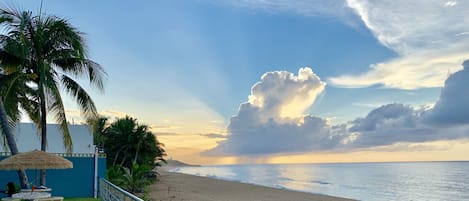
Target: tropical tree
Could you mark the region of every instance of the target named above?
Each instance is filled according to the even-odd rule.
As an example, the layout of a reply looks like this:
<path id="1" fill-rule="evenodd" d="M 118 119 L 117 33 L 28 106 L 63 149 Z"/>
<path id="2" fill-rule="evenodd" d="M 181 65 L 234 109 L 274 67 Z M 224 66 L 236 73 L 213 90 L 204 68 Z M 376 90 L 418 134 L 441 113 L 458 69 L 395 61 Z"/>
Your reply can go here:
<path id="1" fill-rule="evenodd" d="M 35 96 L 38 107 L 37 114 L 33 120 L 40 131 L 41 145 L 41 150 L 46 152 L 47 146 L 47 113 L 51 112 L 61 131 L 64 145 L 69 153 L 73 150 L 73 145 L 71 139 L 61 94 L 61 88 L 75 99 L 86 119 L 92 118 L 98 114 L 94 103 L 86 91 L 75 79 L 86 77 L 91 84 L 101 91 L 103 90 L 103 78 L 105 73 L 100 65 L 88 59 L 83 34 L 79 31 L 66 20 L 55 16 L 47 15 L 34 15 L 29 11 L 19 11 L 11 9 L 0 9 L 0 23 L 6 31 L 6 34 L 1 35 L 9 51 L 9 59 L 16 61 L 26 73 L 30 74 L 31 81 L 29 84 L 36 92 Z M 40 184 L 45 186 L 45 170 L 41 170 L 41 177 Z"/>
<path id="2" fill-rule="evenodd" d="M 105 120 L 99 118 L 89 122 L 90 127 L 94 130 L 94 128 L 98 128 L 96 133 L 102 135 L 104 149 L 107 156 L 107 176 L 110 181 L 132 193 L 136 192 L 141 193 L 145 196 L 146 192 L 145 187 L 152 183 L 155 179 L 157 175 L 156 171 L 152 171 L 155 167 L 160 165 L 160 162 L 165 162 L 164 158 L 166 154 L 162 143 L 159 142 L 148 126 L 139 124 L 135 118 L 127 116 L 117 120 L 104 129 L 99 125 L 106 125 Z"/>
<path id="3" fill-rule="evenodd" d="M 11 130 L 11 120 L 7 115 L 5 111 L 3 101 L 3 97 L 0 97 L 0 128 L 1 132 L 5 138 L 12 155 L 18 154 L 18 150 L 15 139 Z M 26 188 L 28 182 L 27 177 L 24 171 L 25 170 L 18 170 L 17 172 L 19 177 L 20 185 L 22 188 Z"/>
<path id="4" fill-rule="evenodd" d="M 139 193 L 143 192 L 146 186 L 151 184 L 154 180 L 153 178 L 147 177 L 147 173 L 152 169 L 147 165 L 138 165 L 137 163 L 133 163 L 131 167 L 132 168 L 123 167 L 123 173 L 122 177 L 118 181 L 123 188 L 131 193 Z"/>
<path id="5" fill-rule="evenodd" d="M 12 49 L 9 42 L 10 38 L 0 35 L 0 121 L 1 133 L 7 142 L 7 149 L 9 149 L 12 155 L 18 154 L 18 149 L 12 130 L 21 118 L 20 108 L 27 112 L 31 119 L 37 121 L 37 103 L 34 98 L 36 93 L 28 84 L 31 80 L 31 74 L 28 74 L 20 64 L 21 60 L 15 59 L 9 52 L 21 51 L 17 49 Z M 18 170 L 19 181 L 22 188 L 27 188 L 27 178 L 24 170 Z"/>
<path id="6" fill-rule="evenodd" d="M 106 138 L 106 134 L 108 127 L 108 118 L 101 116 L 97 116 L 97 117 L 89 119 L 87 119 L 87 123 L 93 135 L 93 141 L 94 145 L 100 149 L 104 149 L 105 147 Z"/>
<path id="7" fill-rule="evenodd" d="M 105 151 L 108 157 L 108 166 L 114 166 L 119 165 L 124 167 L 131 168 L 133 163 L 141 165 L 148 165 L 153 168 L 157 165 L 159 161 L 164 160 L 163 158 L 166 154 L 161 143 L 160 144 L 147 125 L 139 125 L 136 119 L 128 116 L 117 120 L 111 124 L 106 133 Z"/>
<path id="8" fill-rule="evenodd" d="M 121 187 L 127 191 L 131 193 L 140 193 L 144 192 L 144 188 L 150 184 L 155 181 L 155 178 L 147 176 L 152 169 L 149 165 L 138 165 L 137 163 L 133 163 L 131 167 L 123 167 L 118 165 L 109 167 L 107 171 L 107 176 L 108 180 L 117 185 Z"/>

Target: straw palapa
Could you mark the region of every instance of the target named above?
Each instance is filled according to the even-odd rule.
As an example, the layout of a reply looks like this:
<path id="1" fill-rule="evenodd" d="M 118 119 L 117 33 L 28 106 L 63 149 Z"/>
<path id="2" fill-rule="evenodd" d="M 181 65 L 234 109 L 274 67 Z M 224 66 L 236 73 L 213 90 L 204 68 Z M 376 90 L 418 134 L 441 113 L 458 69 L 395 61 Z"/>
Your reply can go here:
<path id="1" fill-rule="evenodd" d="M 55 154 L 49 153 L 42 151 L 37 150 L 33 150 L 28 152 L 20 153 L 9 157 L 1 161 L 0 162 L 0 169 L 6 170 L 31 169 L 62 169 L 73 168 L 72 162 L 66 159 Z"/>

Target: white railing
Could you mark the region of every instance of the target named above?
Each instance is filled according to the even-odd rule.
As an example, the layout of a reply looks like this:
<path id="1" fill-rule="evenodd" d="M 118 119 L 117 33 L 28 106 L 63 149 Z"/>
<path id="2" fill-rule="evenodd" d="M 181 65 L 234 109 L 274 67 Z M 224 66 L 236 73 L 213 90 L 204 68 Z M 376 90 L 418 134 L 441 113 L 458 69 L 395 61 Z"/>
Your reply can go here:
<path id="1" fill-rule="evenodd" d="M 99 181 L 99 194 L 100 200 L 105 201 L 144 201 L 144 200 L 126 191 L 106 180 L 101 178 Z"/>

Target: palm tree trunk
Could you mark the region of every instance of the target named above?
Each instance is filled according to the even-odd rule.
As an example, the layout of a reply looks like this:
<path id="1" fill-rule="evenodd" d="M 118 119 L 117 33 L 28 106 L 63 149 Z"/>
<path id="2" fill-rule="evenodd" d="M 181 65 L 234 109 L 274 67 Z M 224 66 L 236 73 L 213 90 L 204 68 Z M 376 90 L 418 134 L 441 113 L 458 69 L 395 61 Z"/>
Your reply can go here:
<path id="1" fill-rule="evenodd" d="M 137 163 L 138 155 L 140 147 L 140 143 L 141 145 L 140 141 L 137 145 L 137 146 L 134 159 L 133 162 L 133 163 Z"/>
<path id="2" fill-rule="evenodd" d="M 39 93 L 40 93 L 40 100 L 41 120 L 41 149 L 42 151 L 46 151 L 47 145 L 47 135 L 46 131 L 47 123 L 46 117 L 47 119 L 46 112 L 46 104 L 45 97 L 43 89 L 41 89 Z M 41 186 L 45 186 L 46 182 L 46 171 L 45 169 L 41 169 L 40 174 L 40 184 Z"/>
<path id="3" fill-rule="evenodd" d="M 123 166 L 124 162 L 126 161 L 127 155 L 124 155 L 124 157 L 121 162 L 120 165 L 121 166 Z"/>
<path id="4" fill-rule="evenodd" d="M 11 152 L 11 155 L 14 155 L 18 153 L 18 150 L 16 142 L 12 132 L 8 124 L 8 118 L 4 109 L 4 105 L 2 99 L 2 97 L 0 97 L 0 126 L 4 135 L 5 135 L 7 142 L 9 148 Z M 21 188 L 27 188 L 28 179 L 24 170 L 18 170 L 17 172 L 19 179 Z"/>
<path id="5" fill-rule="evenodd" d="M 119 152 L 117 152 L 115 156 L 113 161 L 112 166 L 115 166 L 117 162 L 117 159 L 119 155 Z"/>

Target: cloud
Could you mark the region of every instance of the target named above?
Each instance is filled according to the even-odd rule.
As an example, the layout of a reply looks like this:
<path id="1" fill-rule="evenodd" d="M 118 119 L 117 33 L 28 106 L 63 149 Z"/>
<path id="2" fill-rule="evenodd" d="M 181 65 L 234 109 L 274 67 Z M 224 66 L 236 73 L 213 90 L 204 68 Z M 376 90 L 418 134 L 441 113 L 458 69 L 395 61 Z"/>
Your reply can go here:
<path id="1" fill-rule="evenodd" d="M 128 114 L 126 113 L 121 111 L 105 110 L 100 112 L 99 113 L 99 114 L 109 118 L 111 119 L 114 118 L 121 118 L 126 116 L 130 114 Z"/>
<path id="2" fill-rule="evenodd" d="M 411 143 L 423 143 L 444 140 L 454 140 L 469 139 L 469 108 L 467 104 L 469 100 L 469 93 L 465 89 L 469 84 L 469 60 L 463 63 L 464 69 L 449 76 L 446 82 L 439 99 L 433 108 L 415 108 L 411 106 L 398 103 L 386 104 L 372 110 L 364 117 L 356 119 L 345 124 L 331 125 L 327 119 L 303 114 L 305 110 L 313 104 L 316 98 L 324 89 L 325 83 L 308 68 L 301 68 L 297 76 L 285 71 L 269 72 L 263 75 L 260 82 L 254 85 L 249 96 L 249 101 L 241 104 L 237 115 L 232 117 L 228 126 L 228 133 L 223 141 L 218 142 L 218 146 L 206 152 L 207 155 L 241 155 L 254 156 L 286 153 L 325 152 L 334 152 L 360 150 L 366 149 L 387 150 L 384 146 L 405 147 L 414 150 L 422 150 L 430 147 L 416 146 Z M 294 110 L 290 109 L 295 106 L 299 106 Z"/>
<path id="3" fill-rule="evenodd" d="M 208 134 L 201 134 L 199 135 L 209 138 L 220 139 L 224 139 L 228 136 L 222 134 L 210 133 Z"/>
<path id="4" fill-rule="evenodd" d="M 465 124 L 449 126 L 441 126 L 429 123 L 425 121 L 427 115 L 434 111 L 417 110 L 409 106 L 398 104 L 388 104 L 371 111 L 365 118 L 358 118 L 350 123 L 350 128 L 347 134 L 357 136 L 347 145 L 346 149 L 352 150 L 374 148 L 382 146 L 393 145 L 397 143 L 420 143 L 437 141 L 442 140 L 456 140 L 469 138 L 469 124 Z"/>
<path id="5" fill-rule="evenodd" d="M 335 86 L 353 88 L 366 87 L 374 85 L 381 85 L 387 88 L 413 89 L 443 86 L 445 80 L 449 74 L 460 70 L 459 64 L 464 61 L 469 52 L 469 34 L 469 24 L 463 20 L 469 18 L 469 13 L 466 9 L 469 5 L 469 1 L 443 0 L 439 1 L 415 0 L 410 3 L 406 0 L 397 0 L 393 1 L 383 0 L 299 0 L 292 3 L 288 0 L 245 0 L 237 1 L 231 0 L 222 2 L 235 6 L 275 13 L 284 12 L 289 12 L 311 17 L 325 17 L 340 20 L 346 24 L 355 26 L 358 22 L 364 24 L 375 36 L 380 43 L 397 53 L 398 57 L 370 65 L 370 69 L 364 73 L 351 75 L 344 75 L 328 78 L 330 84 Z"/>
<path id="6" fill-rule="evenodd" d="M 167 132 L 153 132 L 154 135 L 159 136 L 172 136 L 183 135 L 179 133 Z"/>
<path id="7" fill-rule="evenodd" d="M 297 75 L 284 71 L 278 71 L 265 73 L 261 78 L 261 81 L 255 84 L 251 89 L 251 93 L 248 97 L 248 102 L 241 104 L 237 115 L 231 118 L 228 128 L 228 135 L 226 140 L 219 143 L 217 147 L 207 152 L 208 155 L 252 155 L 291 152 L 301 152 L 305 150 L 320 150 L 324 149 L 332 144 L 337 144 L 336 140 L 341 139 L 334 135 L 345 132 L 345 127 L 341 126 L 331 126 L 327 120 L 317 117 L 307 115 L 303 117 L 303 112 L 313 104 L 319 94 L 324 90 L 325 84 L 310 68 L 301 68 Z"/>
<path id="8" fill-rule="evenodd" d="M 428 113 L 425 120 L 429 123 L 443 125 L 465 124 L 469 123 L 469 108 L 467 104 L 469 103 L 469 91 L 466 89 L 469 85 L 469 60 L 466 60 L 463 64 L 464 69 L 451 75 L 445 82 L 445 85 L 441 92 L 440 98 L 433 108 L 431 112 Z"/>
<path id="9" fill-rule="evenodd" d="M 261 121 L 264 122 L 271 118 L 294 118 L 302 115 L 303 112 L 314 102 L 316 98 L 324 89 L 325 83 L 320 80 L 318 76 L 314 74 L 310 68 L 300 68 L 297 77 L 292 73 L 284 71 L 278 71 L 265 73 L 261 78 L 261 81 L 254 85 L 251 90 L 251 94 L 248 98 L 248 102 L 240 107 L 240 110 L 246 110 L 246 112 L 251 112 L 256 111 Z"/>
<path id="10" fill-rule="evenodd" d="M 469 84 L 469 59 L 463 63 L 464 68 L 448 77 L 443 88 L 439 99 L 433 108 L 428 108 L 416 109 L 410 106 L 396 103 L 381 106 L 369 112 L 367 116 L 363 118 L 358 118 L 348 123 L 349 128 L 347 135 L 355 135 L 356 137 L 352 142 L 348 144 L 348 149 L 369 148 L 400 143 L 413 143 L 428 142 L 442 140 L 448 140 L 465 139 L 469 138 L 469 107 L 466 106 L 469 99 L 469 94 L 466 89 Z"/>
<path id="11" fill-rule="evenodd" d="M 261 10 L 273 13 L 284 12 L 291 12 L 300 14 L 306 16 L 324 16 L 339 19 L 347 23 L 354 23 L 350 18 L 354 17 L 353 10 L 348 7 L 345 0 L 330 0 L 326 1 L 320 0 L 297 0 L 293 3 L 289 0 L 230 0 L 226 1 L 226 0 L 222 3 L 228 3 L 234 6 L 248 8 L 252 9 Z"/>
<path id="12" fill-rule="evenodd" d="M 395 51 L 399 56 L 393 59 L 371 65 L 369 71 L 359 75 L 344 75 L 328 79 L 332 85 L 344 87 L 364 87 L 378 84 L 389 88 L 412 89 L 428 87 L 441 87 L 449 72 L 454 72 L 460 70 L 459 65 L 469 53 L 469 46 L 465 45 L 469 42 L 469 38 L 466 34 L 469 30 L 469 25 L 463 19 L 469 18 L 469 13 L 466 9 L 469 5 L 468 1 L 438 1 L 416 0 L 411 3 L 405 0 L 388 1 L 380 0 L 373 1 L 361 0 L 348 0 L 346 4 L 358 14 L 363 22 L 383 45 Z"/>

